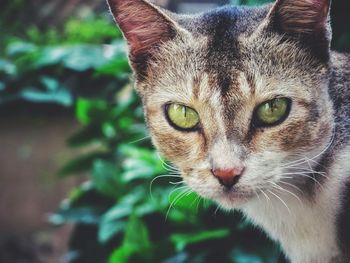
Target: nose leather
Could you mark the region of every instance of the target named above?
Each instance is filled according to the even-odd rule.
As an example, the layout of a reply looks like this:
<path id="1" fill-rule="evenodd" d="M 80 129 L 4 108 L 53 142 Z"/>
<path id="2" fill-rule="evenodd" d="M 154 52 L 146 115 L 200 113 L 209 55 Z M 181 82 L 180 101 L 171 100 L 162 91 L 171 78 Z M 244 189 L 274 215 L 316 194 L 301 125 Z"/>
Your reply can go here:
<path id="1" fill-rule="evenodd" d="M 218 169 L 212 169 L 212 171 L 213 175 L 217 178 L 222 185 L 228 188 L 230 188 L 236 184 L 239 180 L 244 169 L 244 167 L 236 167 L 234 168 L 222 169 L 216 168 Z"/>

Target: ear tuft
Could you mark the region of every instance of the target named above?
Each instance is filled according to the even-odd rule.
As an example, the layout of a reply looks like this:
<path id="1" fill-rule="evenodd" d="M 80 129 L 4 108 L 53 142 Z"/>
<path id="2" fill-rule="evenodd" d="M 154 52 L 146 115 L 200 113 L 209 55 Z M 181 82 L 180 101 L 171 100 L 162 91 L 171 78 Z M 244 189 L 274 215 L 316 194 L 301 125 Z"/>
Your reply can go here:
<path id="1" fill-rule="evenodd" d="M 137 73 L 146 67 L 147 61 L 152 54 L 159 45 L 175 37 L 176 33 L 177 33 L 175 23 L 164 13 L 160 9 L 144 0 L 107 0 L 109 6 L 115 20 L 119 26 L 129 44 L 129 50 L 131 63 Z"/>
<path id="2" fill-rule="evenodd" d="M 276 26 L 280 27 L 280 30 L 286 33 L 293 34 L 309 34 L 327 32 L 327 23 L 330 5 L 330 0 L 277 0 L 277 1 L 272 11 L 272 15 L 274 16 L 274 21 Z"/>
<path id="3" fill-rule="evenodd" d="M 267 29 L 282 34 L 284 38 L 296 40 L 301 46 L 306 47 L 313 56 L 323 62 L 327 63 L 329 59 L 331 36 L 331 32 L 329 22 L 329 12 L 331 0 L 277 0 L 270 12 L 267 18 Z"/>

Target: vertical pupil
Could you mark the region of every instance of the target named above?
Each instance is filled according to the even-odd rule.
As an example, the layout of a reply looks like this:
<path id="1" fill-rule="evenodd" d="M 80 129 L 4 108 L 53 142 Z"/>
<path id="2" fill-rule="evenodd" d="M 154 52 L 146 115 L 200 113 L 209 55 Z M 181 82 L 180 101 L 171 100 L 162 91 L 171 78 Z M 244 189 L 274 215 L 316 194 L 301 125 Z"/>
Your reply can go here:
<path id="1" fill-rule="evenodd" d="M 187 114 L 187 108 L 183 106 L 182 109 L 183 114 L 186 119 L 187 115 L 186 117 Z"/>
<path id="2" fill-rule="evenodd" d="M 278 107 L 276 101 L 274 100 L 272 101 L 270 101 L 269 104 L 270 109 L 272 113 L 276 110 L 277 110 Z"/>

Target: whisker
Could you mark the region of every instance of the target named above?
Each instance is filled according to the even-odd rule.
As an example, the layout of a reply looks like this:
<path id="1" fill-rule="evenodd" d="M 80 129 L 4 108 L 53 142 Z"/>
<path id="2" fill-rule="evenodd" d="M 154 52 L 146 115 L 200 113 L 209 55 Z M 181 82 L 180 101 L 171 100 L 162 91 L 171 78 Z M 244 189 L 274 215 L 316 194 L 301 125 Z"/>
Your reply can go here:
<path id="1" fill-rule="evenodd" d="M 196 213 L 198 214 L 200 202 L 204 199 L 202 197 L 198 195 L 199 199 L 198 197 L 198 200 L 196 208 Z"/>
<path id="2" fill-rule="evenodd" d="M 197 202 L 200 197 L 198 194 L 197 197 L 191 202 L 190 207 L 191 207 Z"/>
<path id="3" fill-rule="evenodd" d="M 184 184 L 183 183 L 185 182 L 182 180 L 178 182 L 169 182 L 169 184 L 174 185 Z"/>
<path id="4" fill-rule="evenodd" d="M 329 179 L 326 174 L 325 172 L 319 172 L 312 169 L 301 168 L 295 167 L 289 167 L 290 170 L 293 170 L 294 169 L 298 171 L 303 172 L 315 174 L 318 174 L 328 179 Z"/>
<path id="5" fill-rule="evenodd" d="M 179 172 L 179 170 L 175 167 L 165 162 L 161 157 L 158 151 L 157 153 L 158 159 L 161 161 L 163 168 L 170 171 L 174 171 Z"/>
<path id="6" fill-rule="evenodd" d="M 271 202 L 271 200 L 268 196 L 263 190 L 259 188 L 258 190 L 262 192 L 262 193 L 265 197 L 268 202 Z"/>
<path id="7" fill-rule="evenodd" d="M 294 188 L 300 192 L 303 193 L 303 191 L 298 187 L 290 183 L 280 180 L 279 183 L 281 183 L 289 186 Z"/>
<path id="8" fill-rule="evenodd" d="M 152 191 L 153 183 L 157 180 L 161 178 L 167 178 L 165 177 L 176 178 L 183 178 L 179 175 L 165 174 L 167 175 L 161 175 L 157 176 L 151 180 L 149 187 L 149 192 L 152 200 L 154 199 L 153 196 Z"/>
<path id="9" fill-rule="evenodd" d="M 261 201 L 260 197 L 257 191 L 255 189 L 254 192 L 257 197 L 259 201 L 260 203 Z"/>
<path id="10" fill-rule="evenodd" d="M 282 202 L 282 203 L 287 209 L 289 213 L 290 215 L 291 213 L 291 212 L 289 208 L 285 202 L 284 202 L 282 198 L 281 198 L 276 194 L 269 190 L 267 190 L 269 193 L 273 195 Z"/>
<path id="11" fill-rule="evenodd" d="M 291 195 L 297 199 L 300 203 L 302 203 L 301 199 L 296 195 L 292 192 L 284 188 L 273 182 L 270 182 L 274 188 L 282 192 L 285 192 Z"/>
<path id="12" fill-rule="evenodd" d="M 188 188 L 188 186 L 186 185 L 182 185 L 184 186 L 175 187 L 173 190 L 169 192 L 168 197 L 169 203 L 170 201 L 170 199 L 173 193 L 177 192 L 175 191 L 179 191 L 179 190 Z"/>
<path id="13" fill-rule="evenodd" d="M 179 200 L 185 196 L 193 192 L 192 191 L 191 189 L 186 189 L 184 190 L 176 196 L 172 202 L 170 204 L 166 214 L 165 220 L 167 220 L 168 217 L 172 207 L 173 209 L 174 207 Z M 175 190 L 178 190 L 183 187 L 180 187 Z M 187 187 L 186 185 L 185 187 Z"/>
<path id="14" fill-rule="evenodd" d="M 311 179 L 321 187 L 322 190 L 324 188 L 322 184 L 315 178 L 309 175 L 307 174 L 309 173 L 297 173 L 297 175 L 303 176 Z"/>
<path id="15" fill-rule="evenodd" d="M 335 127 L 333 127 L 332 132 L 332 136 L 329 142 L 324 148 L 321 152 L 310 158 L 308 158 L 306 159 L 313 160 L 317 158 L 327 151 L 332 145 L 334 141 L 335 137 Z M 289 166 L 293 164 L 294 165 L 299 165 L 305 163 L 306 158 L 305 156 L 297 160 L 293 161 L 290 162 L 283 165 L 282 166 L 282 167 Z"/>
<path id="16" fill-rule="evenodd" d="M 217 212 L 218 212 L 220 208 L 220 204 L 218 204 L 217 207 L 214 212 L 214 215 L 217 216 Z"/>
<path id="17" fill-rule="evenodd" d="M 146 136 L 142 138 L 138 139 L 134 141 L 129 142 L 128 144 L 132 144 L 137 143 L 144 140 L 151 138 L 151 136 L 149 135 L 147 136 Z"/>
<path id="18" fill-rule="evenodd" d="M 310 171 L 308 172 L 304 171 L 306 172 L 300 171 L 301 172 L 295 171 L 297 172 L 289 172 L 280 174 L 280 176 L 287 175 L 297 175 L 302 173 L 303 174 L 314 174 L 314 173 Z M 296 178 L 294 177 L 289 177 L 289 179 Z M 286 178 L 288 177 L 284 177 L 282 178 Z"/>

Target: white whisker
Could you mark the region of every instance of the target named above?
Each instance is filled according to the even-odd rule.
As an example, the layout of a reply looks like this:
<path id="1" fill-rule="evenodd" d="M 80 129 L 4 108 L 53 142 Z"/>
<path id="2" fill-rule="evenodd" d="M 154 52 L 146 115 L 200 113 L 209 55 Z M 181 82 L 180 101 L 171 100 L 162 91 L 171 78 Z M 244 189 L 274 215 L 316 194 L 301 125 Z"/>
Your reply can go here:
<path id="1" fill-rule="evenodd" d="M 218 212 L 220 208 L 220 204 L 218 204 L 217 207 L 214 212 L 214 215 L 217 216 L 217 212 Z"/>
<path id="2" fill-rule="evenodd" d="M 268 202 L 271 202 L 271 200 L 268 196 L 263 190 L 259 188 L 258 190 L 262 192 L 262 193 L 265 197 Z"/>
<path id="3" fill-rule="evenodd" d="M 171 208 L 173 208 L 179 200 L 187 195 L 191 194 L 192 192 L 193 191 L 186 186 L 182 187 L 180 187 L 176 189 L 175 188 L 172 192 L 175 190 L 179 190 L 181 188 L 186 188 L 184 187 L 188 188 L 184 190 L 179 193 L 170 204 L 166 214 L 165 220 L 167 220 L 168 217 L 171 210 Z"/>
<path id="4" fill-rule="evenodd" d="M 303 191 L 298 187 L 290 183 L 280 180 L 278 183 L 281 183 L 289 186 L 294 188 L 300 192 L 303 193 Z"/>
<path id="5" fill-rule="evenodd" d="M 137 143 L 144 140 L 151 138 L 151 136 L 149 135 L 147 136 L 146 136 L 142 138 L 138 139 L 134 141 L 129 142 L 128 144 L 132 144 Z"/>
<path id="6" fill-rule="evenodd" d="M 313 160 L 317 158 L 326 152 L 332 145 L 334 141 L 335 137 L 335 131 L 334 133 L 335 128 L 333 126 L 332 132 L 332 136 L 329 142 L 324 148 L 323 150 L 314 156 L 310 158 L 305 157 L 305 156 L 297 160 L 293 161 L 292 161 L 281 166 L 282 167 L 284 167 L 293 165 L 295 165 L 293 166 L 302 164 L 306 162 L 306 159 L 311 160 Z"/>
<path id="7" fill-rule="evenodd" d="M 271 183 L 272 187 L 273 187 L 278 190 L 282 192 L 288 193 L 289 194 L 296 198 L 302 205 L 302 202 L 300 198 L 295 194 L 292 192 L 288 190 L 273 182 L 268 182 Z"/>
<path id="8" fill-rule="evenodd" d="M 158 159 L 161 161 L 163 168 L 169 171 L 178 172 L 180 171 L 175 167 L 165 162 L 161 157 L 158 151 L 157 153 Z"/>
<path id="9" fill-rule="evenodd" d="M 289 208 L 285 202 L 284 202 L 282 198 L 281 198 L 276 194 L 272 191 L 271 190 L 267 190 L 270 194 L 274 195 L 276 198 L 280 200 L 282 204 L 286 207 L 289 213 L 290 215 L 291 213 L 291 212 Z"/>
<path id="10" fill-rule="evenodd" d="M 157 176 L 151 180 L 149 187 L 149 191 L 151 198 L 152 200 L 153 198 L 152 190 L 153 184 L 156 180 L 157 180 L 161 178 L 183 178 L 179 175 L 173 174 L 167 174 L 165 175 L 161 175 Z"/>

